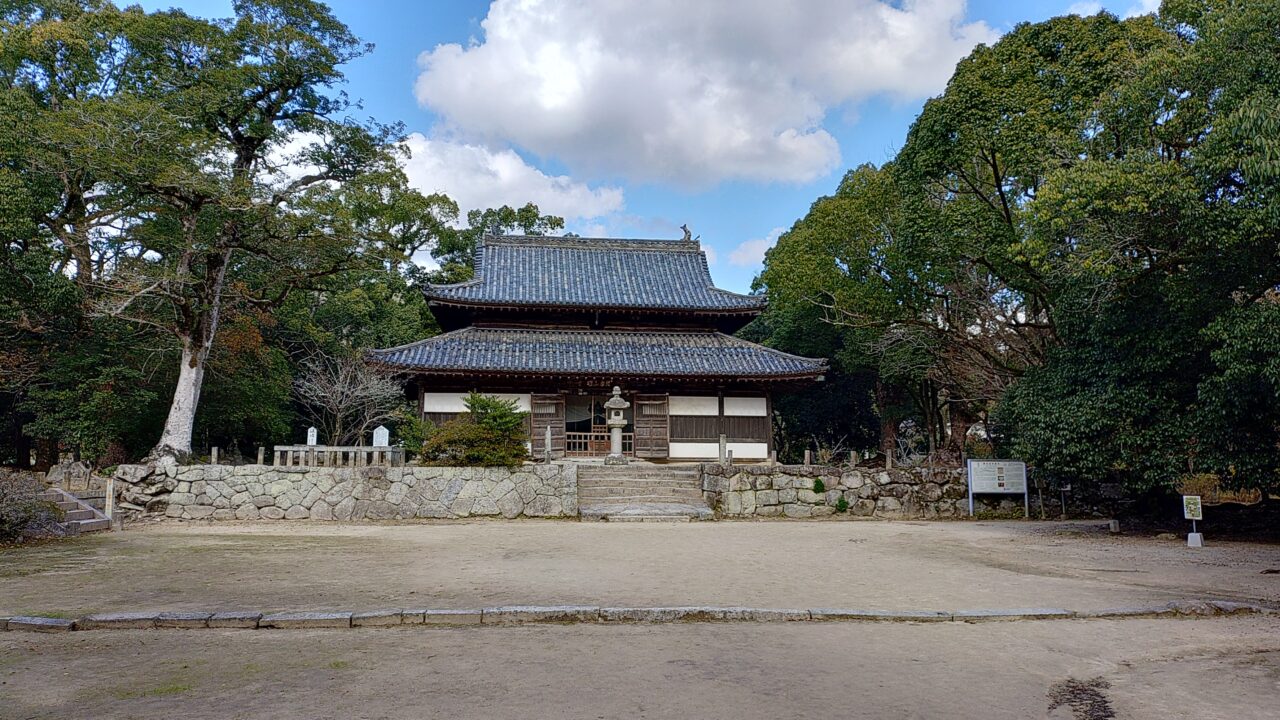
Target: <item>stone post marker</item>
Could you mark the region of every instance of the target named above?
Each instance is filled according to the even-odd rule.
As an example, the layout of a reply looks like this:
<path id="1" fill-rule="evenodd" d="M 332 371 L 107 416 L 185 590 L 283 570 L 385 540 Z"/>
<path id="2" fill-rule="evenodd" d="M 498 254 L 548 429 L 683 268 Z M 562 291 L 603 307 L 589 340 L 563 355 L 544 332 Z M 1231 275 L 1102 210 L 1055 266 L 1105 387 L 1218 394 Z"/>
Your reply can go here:
<path id="1" fill-rule="evenodd" d="M 306 445 L 313 446 L 317 444 L 317 439 L 318 433 L 317 429 L 313 426 L 307 430 L 307 440 Z"/>
<path id="2" fill-rule="evenodd" d="M 373 432 L 373 446 L 378 447 L 385 447 L 389 446 L 389 430 L 384 426 L 379 425 Z"/>
<path id="3" fill-rule="evenodd" d="M 718 457 L 721 464 L 726 464 L 727 460 L 727 436 L 724 434 L 719 434 L 719 452 Z"/>
<path id="4" fill-rule="evenodd" d="M 613 396 L 604 405 L 608 412 L 606 423 L 610 431 L 610 453 L 605 459 L 605 465 L 627 465 L 627 459 L 623 453 L 622 438 L 622 430 L 627 423 L 623 411 L 631 405 L 621 397 L 621 389 L 616 385 L 613 389 Z"/>
<path id="5" fill-rule="evenodd" d="M 552 430 L 549 424 L 545 429 L 544 440 L 544 448 L 545 460 L 547 464 L 550 464 L 552 460 Z"/>

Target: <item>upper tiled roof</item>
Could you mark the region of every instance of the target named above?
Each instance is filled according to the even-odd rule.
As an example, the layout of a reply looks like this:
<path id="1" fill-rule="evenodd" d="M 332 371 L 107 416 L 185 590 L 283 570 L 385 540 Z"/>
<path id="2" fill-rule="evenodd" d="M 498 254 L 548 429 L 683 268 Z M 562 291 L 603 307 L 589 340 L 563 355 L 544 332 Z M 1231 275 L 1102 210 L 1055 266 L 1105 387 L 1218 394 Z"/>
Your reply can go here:
<path id="1" fill-rule="evenodd" d="M 395 348 L 369 351 L 368 360 L 400 370 L 457 373 L 492 372 L 555 375 L 750 378 L 813 378 L 825 371 L 824 361 L 792 355 L 724 334 L 707 331 L 671 332 L 514 329 L 469 327 Z"/>
<path id="2" fill-rule="evenodd" d="M 636 240 L 532 236 L 486 237 L 477 249 L 475 279 L 459 284 L 430 286 L 425 293 L 430 300 L 464 305 L 586 307 L 727 312 L 758 312 L 766 304 L 762 297 L 742 295 L 714 288 L 705 257 L 698 241 Z"/>

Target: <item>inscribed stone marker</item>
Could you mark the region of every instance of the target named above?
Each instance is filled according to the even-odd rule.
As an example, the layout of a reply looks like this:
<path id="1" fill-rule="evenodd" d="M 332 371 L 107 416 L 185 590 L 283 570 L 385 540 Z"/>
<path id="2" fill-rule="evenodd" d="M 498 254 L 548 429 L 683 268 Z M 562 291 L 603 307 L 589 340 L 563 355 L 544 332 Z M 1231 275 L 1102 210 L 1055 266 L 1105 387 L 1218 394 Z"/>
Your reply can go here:
<path id="1" fill-rule="evenodd" d="M 389 446 L 389 430 L 384 426 L 378 426 L 373 433 L 373 446 L 378 447 L 384 447 Z"/>

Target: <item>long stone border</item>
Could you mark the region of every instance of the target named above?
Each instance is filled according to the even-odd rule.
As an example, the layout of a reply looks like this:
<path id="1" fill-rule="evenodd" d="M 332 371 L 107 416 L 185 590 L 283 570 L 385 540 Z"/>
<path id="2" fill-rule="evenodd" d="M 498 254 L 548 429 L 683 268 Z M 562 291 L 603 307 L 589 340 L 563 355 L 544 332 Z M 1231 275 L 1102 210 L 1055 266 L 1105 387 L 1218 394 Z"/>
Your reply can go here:
<path id="1" fill-rule="evenodd" d="M 445 626 L 592 623 L 615 624 L 640 623 L 775 622 L 972 622 L 1032 620 L 1185 617 L 1255 614 L 1280 615 L 1280 609 L 1248 603 L 1212 600 L 1204 601 L 1178 601 L 1156 606 L 1135 606 L 1098 610 L 1078 611 L 1056 608 L 987 609 L 948 611 L 893 611 L 828 608 L 806 609 L 701 606 L 673 607 L 513 606 L 461 609 L 383 609 L 366 611 L 261 613 L 249 611 L 233 612 L 125 612 L 93 614 L 75 620 L 33 616 L 0 617 L 0 630 L 44 632 L 126 629 L 196 629 L 203 628 L 290 629 L 373 627 L 413 625 Z"/>

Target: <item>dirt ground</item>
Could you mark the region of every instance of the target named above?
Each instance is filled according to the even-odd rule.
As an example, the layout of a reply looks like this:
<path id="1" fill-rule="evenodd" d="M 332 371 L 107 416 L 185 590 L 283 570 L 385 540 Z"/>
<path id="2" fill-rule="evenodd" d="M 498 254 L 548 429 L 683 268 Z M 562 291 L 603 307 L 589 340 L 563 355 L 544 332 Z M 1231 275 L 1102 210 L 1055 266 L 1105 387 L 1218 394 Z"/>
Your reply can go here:
<path id="1" fill-rule="evenodd" d="M 1274 718 L 1280 691 L 1280 619 L 1254 616 L 1182 620 L 1035 621 L 971 624 L 764 624 L 613 626 L 583 625 L 430 629 L 426 627 L 317 631 L 111 631 L 60 635 L 0 634 L 0 718 L 236 718 L 277 720 L 331 718 L 733 718 L 1052 718 L 1058 720 L 1151 719 L 1243 720 Z"/>
<path id="2" fill-rule="evenodd" d="M 0 614 L 79 614 L 123 610 L 251 610 L 364 609 L 419 606 L 457 608 L 512 604 L 699 605 L 916 610 L 1054 607 L 1082 610 L 1203 598 L 1234 599 L 1280 605 L 1280 573 L 1280 545 L 1209 541 L 1207 548 L 1187 549 L 1184 541 L 1109 535 L 1100 523 L 954 522 L 716 522 L 685 525 L 477 521 L 389 525 L 310 523 L 162 523 L 138 529 L 0 552 Z"/>

